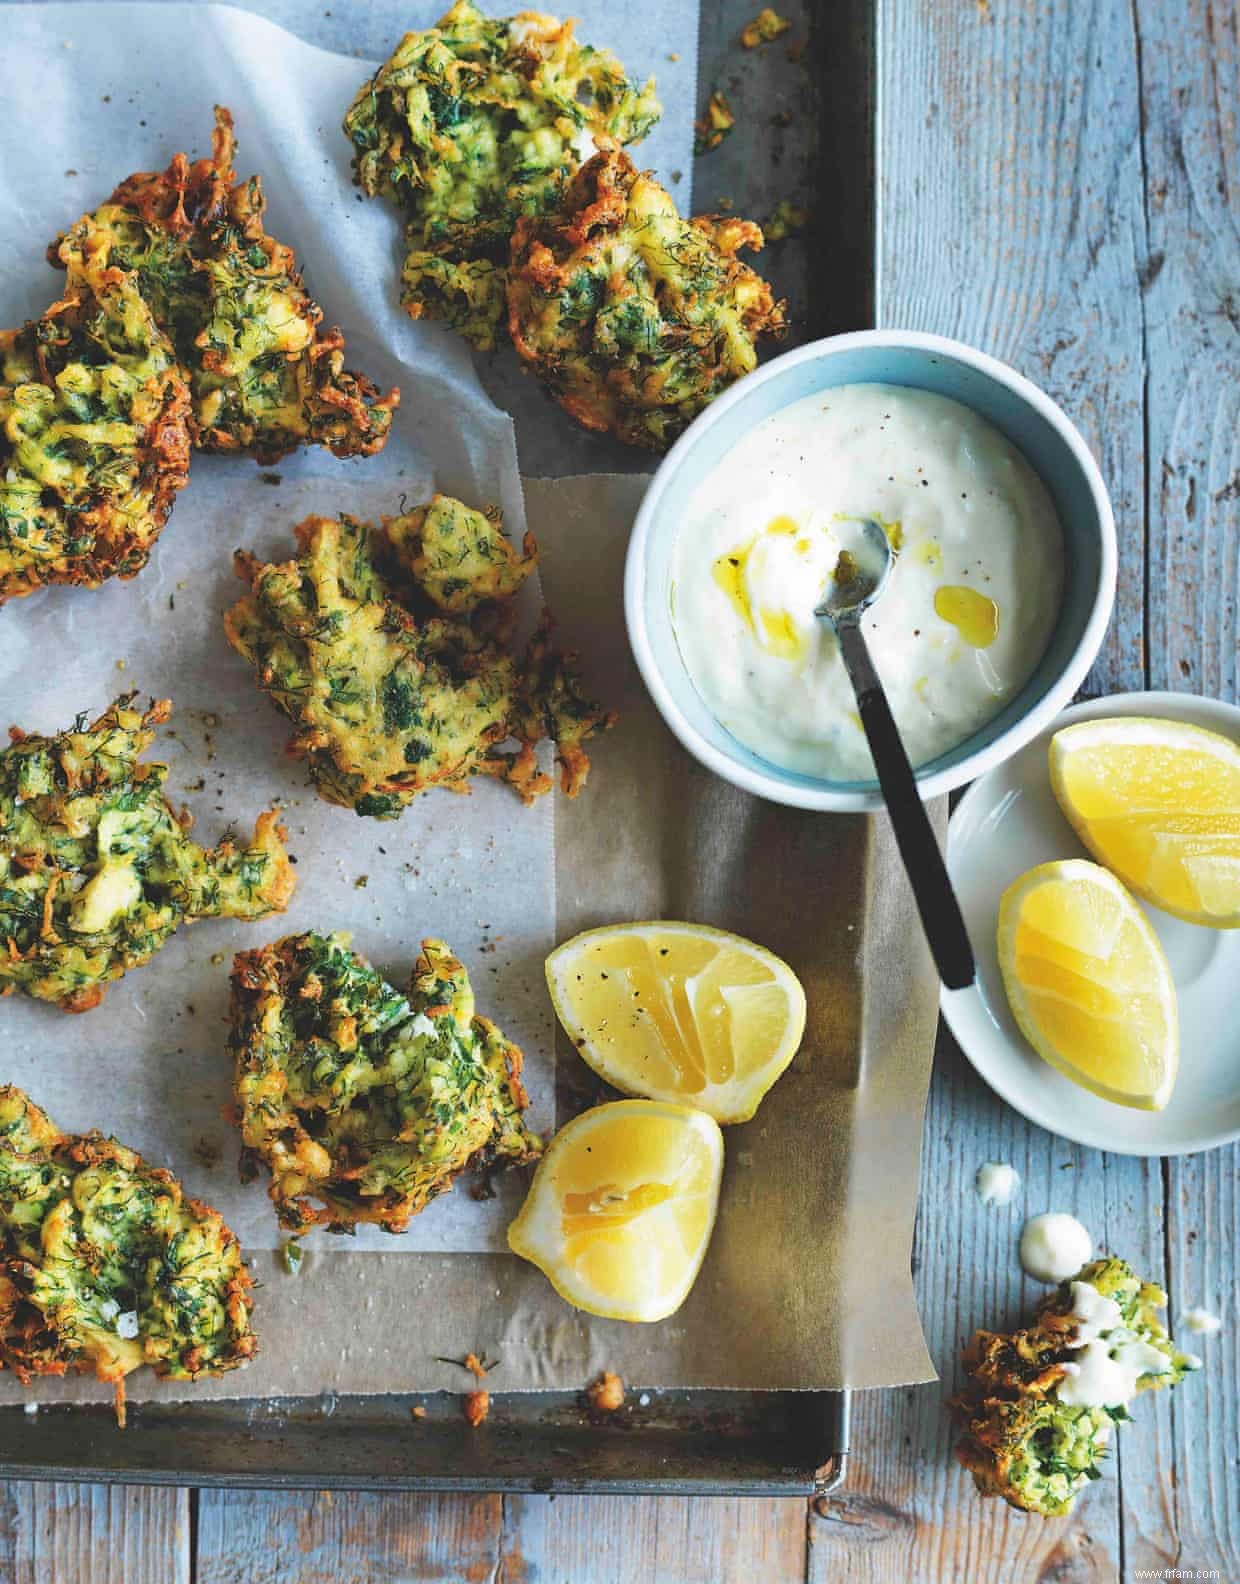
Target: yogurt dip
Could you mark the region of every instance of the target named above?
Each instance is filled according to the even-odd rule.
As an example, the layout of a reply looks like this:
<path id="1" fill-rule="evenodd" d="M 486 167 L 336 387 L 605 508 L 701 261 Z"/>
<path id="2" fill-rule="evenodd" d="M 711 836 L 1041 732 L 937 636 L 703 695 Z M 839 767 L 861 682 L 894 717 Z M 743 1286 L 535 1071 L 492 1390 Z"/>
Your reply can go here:
<path id="1" fill-rule="evenodd" d="M 877 384 L 843 385 L 800 400 L 765 419 L 712 470 L 692 495 L 673 553 L 672 618 L 683 661 L 705 704 L 737 739 L 774 765 L 831 780 L 872 779 L 873 766 L 834 636 L 812 615 L 845 552 L 855 549 L 861 519 L 879 519 L 898 554 L 888 585 L 864 628 L 912 763 L 925 764 L 959 744 L 996 715 L 1027 681 L 1045 651 L 1058 613 L 1063 581 L 1063 536 L 1050 495 L 1022 454 L 972 409 L 928 391 Z"/>

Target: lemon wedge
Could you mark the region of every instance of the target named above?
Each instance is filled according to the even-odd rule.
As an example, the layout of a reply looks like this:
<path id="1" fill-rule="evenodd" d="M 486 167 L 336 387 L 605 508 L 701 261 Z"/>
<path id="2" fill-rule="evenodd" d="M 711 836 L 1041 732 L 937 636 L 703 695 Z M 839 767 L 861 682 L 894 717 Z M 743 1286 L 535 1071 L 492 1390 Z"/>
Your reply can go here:
<path id="1" fill-rule="evenodd" d="M 507 1232 L 510 1249 L 539 1267 L 565 1301 L 596 1316 L 649 1323 L 668 1317 L 680 1307 L 696 1279 L 714 1226 L 723 1161 L 723 1136 L 713 1118 L 689 1107 L 654 1101 L 628 1100 L 599 1106 L 574 1118 L 554 1136 L 540 1161 L 524 1205 Z"/>
<path id="2" fill-rule="evenodd" d="M 1087 849 L 1137 894 L 1167 912 L 1188 921 L 1218 928 L 1240 928 L 1240 746 L 1225 736 L 1180 722 L 1149 718 L 1123 717 L 1079 722 L 1055 733 L 1050 750 L 1050 780 L 1061 807 Z"/>
<path id="3" fill-rule="evenodd" d="M 805 991 L 788 964 L 747 939 L 708 926 L 677 922 L 644 922 L 603 927 L 578 935 L 553 951 L 546 964 L 548 985 L 558 1018 L 584 1060 L 609 1083 L 627 1094 L 690 1104 L 724 1124 L 747 1121 L 795 1054 L 805 1030 Z"/>
<path id="4" fill-rule="evenodd" d="M 1105 1099 L 1138 1109 L 1161 1110 L 1171 1096 L 1178 1065 L 1178 1022 L 1175 988 L 1162 947 L 1137 903 L 1113 874 L 1083 859 L 1044 864 L 1022 875 L 1004 894 L 999 909 L 998 956 L 1009 1003 L 1022 1033 L 1042 1058 L 1073 1081 Z"/>

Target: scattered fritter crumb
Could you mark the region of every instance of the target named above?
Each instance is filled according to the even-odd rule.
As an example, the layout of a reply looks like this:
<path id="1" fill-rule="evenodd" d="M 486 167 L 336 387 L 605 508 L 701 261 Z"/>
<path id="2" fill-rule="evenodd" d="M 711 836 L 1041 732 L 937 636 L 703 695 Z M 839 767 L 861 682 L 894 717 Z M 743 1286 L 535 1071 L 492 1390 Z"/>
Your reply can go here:
<path id="1" fill-rule="evenodd" d="M 0 1087 L 0 1367 L 9 1366 L 25 1386 L 36 1376 L 86 1372 L 114 1384 L 118 1423 L 125 1423 L 125 1376 L 146 1363 L 162 1377 L 191 1380 L 240 1367 L 255 1355 L 257 1342 L 250 1328 L 251 1281 L 235 1237 L 212 1208 L 187 1196 L 170 1172 L 150 1166 L 137 1153 L 98 1132 L 66 1136 L 19 1088 Z"/>
<path id="2" fill-rule="evenodd" d="M 603 1371 L 586 1389 L 586 1395 L 591 1407 L 597 1411 L 609 1413 L 619 1410 L 625 1401 L 625 1391 L 623 1381 L 619 1375 L 610 1371 Z"/>
<path id="3" fill-rule="evenodd" d="M 481 1389 L 467 1394 L 463 1400 L 463 1416 L 472 1428 L 477 1428 L 488 1419 L 490 1408 L 490 1395 L 488 1391 Z"/>
<path id="4" fill-rule="evenodd" d="M 412 1405 L 410 1411 L 412 1419 L 420 1421 L 426 1419 L 427 1411 L 424 1405 L 420 1404 Z"/>
<path id="5" fill-rule="evenodd" d="M 710 94 L 705 113 L 694 123 L 694 154 L 700 155 L 717 149 L 735 126 L 735 116 L 725 95 L 721 90 L 716 90 Z"/>
<path id="6" fill-rule="evenodd" d="M 348 946 L 349 936 L 307 933 L 238 955 L 233 968 L 230 1048 L 235 1062 L 236 1119 L 243 1139 L 243 1176 L 266 1166 L 279 1224 L 297 1236 L 321 1224 L 340 1232 L 371 1221 L 397 1233 L 470 1165 L 525 1163 L 540 1154 L 540 1141 L 526 1128 L 521 1114 L 529 1102 L 521 1080 L 522 1054 L 490 1021 L 476 1014 L 468 973 L 441 942 L 425 940 L 406 994 L 398 992 Z"/>
<path id="7" fill-rule="evenodd" d="M 244 451 L 269 464 L 303 444 L 322 444 L 341 457 L 373 454 L 385 444 L 400 394 L 394 390 L 381 397 L 371 380 L 343 368 L 344 340 L 338 329 L 321 329 L 322 311 L 306 292 L 293 251 L 264 232 L 265 201 L 259 176 L 237 182 L 232 164 L 236 147 L 231 114 L 217 105 L 211 157 L 191 162 L 185 154 L 176 154 L 165 172 L 131 174 L 101 207 L 49 246 L 49 262 L 66 265 L 97 236 L 105 237 L 110 262 L 132 273 L 158 325 L 171 339 L 191 385 L 194 444 L 211 451 Z"/>
<path id="8" fill-rule="evenodd" d="M 119 698 L 91 725 L 84 715 L 68 730 L 51 737 L 10 729 L 11 743 L 0 758 L 0 996 L 18 991 L 78 1013 L 99 1005 L 110 982 L 150 959 L 182 923 L 213 916 L 257 920 L 284 909 L 296 883 L 284 847 L 285 832 L 273 809 L 260 815 L 249 845 L 239 850 L 229 839 L 206 851 L 188 837 L 189 814 L 175 813 L 164 792 L 169 766 L 140 758 L 172 711 L 167 699 L 138 710 L 132 693 Z"/>
<path id="9" fill-rule="evenodd" d="M 267 564 L 238 551 L 235 568 L 251 590 L 225 616 L 227 640 L 256 668 L 259 684 L 297 727 L 288 752 L 306 759 L 321 796 L 370 817 L 393 818 L 417 795 L 434 786 L 462 792 L 475 774 L 507 780 L 527 802 L 551 789 L 551 779 L 538 770 L 533 745 L 547 737 L 555 743 L 564 794 L 572 797 L 584 786 L 590 766 L 584 743 L 615 720 L 582 696 L 573 667 L 574 657 L 553 647 L 547 613 L 522 654 L 510 646 L 516 615 L 512 600 L 537 563 L 531 535 L 518 552 L 503 533 L 499 512 L 478 512 L 439 494 L 428 504 L 374 526 L 349 518 L 310 517 L 295 528 L 300 555 L 285 564 Z"/>
<path id="10" fill-rule="evenodd" d="M 402 272 L 402 302 L 411 317 L 443 319 L 482 350 L 492 348 L 502 327 L 509 242 L 518 218 L 549 213 L 599 134 L 628 144 L 643 137 L 660 115 L 652 81 L 638 88 L 612 53 L 577 42 L 573 22 L 530 11 L 505 19 L 488 19 L 471 0 L 458 0 L 434 27 L 405 34 L 393 55 L 359 91 L 344 120 L 344 130 L 354 145 L 354 178 L 366 194 L 387 196 L 407 215 L 407 253 Z"/>
<path id="11" fill-rule="evenodd" d="M 742 45 L 747 49 L 754 49 L 781 36 L 791 28 L 791 21 L 775 12 L 772 7 L 765 7 L 744 26 L 741 35 Z"/>
<path id="12" fill-rule="evenodd" d="M 763 233 L 767 242 L 778 242 L 805 229 L 808 219 L 808 211 L 804 208 L 793 204 L 787 199 L 778 202 L 770 215 L 763 225 Z"/>
<path id="13" fill-rule="evenodd" d="M 514 264 L 509 290 L 510 329 L 520 357 L 575 419 L 588 428 L 610 432 L 630 444 L 664 450 L 717 395 L 757 364 L 756 340 L 784 329 L 783 303 L 775 303 L 769 285 L 736 256 L 741 249 L 762 247 L 761 228 L 742 219 L 707 215 L 684 221 L 666 191 L 613 144 L 585 165 L 568 190 L 563 212 L 548 223 L 520 222 L 514 241 Z"/>

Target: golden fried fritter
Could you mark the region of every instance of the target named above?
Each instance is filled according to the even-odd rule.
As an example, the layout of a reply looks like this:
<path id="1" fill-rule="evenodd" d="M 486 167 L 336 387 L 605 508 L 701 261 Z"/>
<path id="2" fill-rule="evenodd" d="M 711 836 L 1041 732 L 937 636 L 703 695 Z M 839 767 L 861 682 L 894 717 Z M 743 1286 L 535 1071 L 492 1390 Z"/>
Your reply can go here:
<path id="1" fill-rule="evenodd" d="M 217 106 L 212 157 L 192 162 L 177 153 L 165 172 L 130 175 L 96 213 L 87 216 L 48 249 L 52 263 L 66 262 L 85 232 L 100 231 L 109 239 L 113 262 L 136 273 L 139 289 L 189 372 L 195 444 L 210 451 L 245 451 L 267 464 L 304 444 L 322 444 L 340 457 L 374 454 L 385 444 L 399 395 L 394 389 L 381 398 L 371 380 L 343 368 L 344 339 L 338 329 L 321 330 L 322 310 L 307 294 L 292 250 L 264 233 L 265 202 L 258 176 L 237 183 L 233 167 L 235 143 L 230 112 Z"/>
<path id="2" fill-rule="evenodd" d="M 188 814 L 175 815 L 164 793 L 167 765 L 139 760 L 172 708 L 166 700 L 138 710 L 132 694 L 119 699 L 92 725 L 82 719 L 58 736 L 27 735 L 12 727 L 12 745 L 0 753 L 0 996 L 18 991 L 80 1013 L 100 1003 L 109 983 L 153 956 L 181 923 L 207 917 L 259 919 L 284 908 L 295 884 L 275 811 L 260 814 L 250 845 L 239 850 L 230 840 L 206 851 L 187 836 Z"/>
<path id="3" fill-rule="evenodd" d="M 384 194 L 407 214 L 408 255 L 403 268 L 402 302 L 411 316 L 443 319 L 482 349 L 493 347 L 504 316 L 504 291 L 509 242 L 518 217 L 542 215 L 553 209 L 598 133 L 628 144 L 643 137 L 660 115 L 652 81 L 638 89 L 612 54 L 577 43 L 573 24 L 534 11 L 499 20 L 487 19 L 471 0 L 458 0 L 433 28 L 406 34 L 392 56 L 359 91 L 344 120 L 344 130 L 355 146 L 354 167 L 357 182 L 368 195 Z"/>
<path id="4" fill-rule="evenodd" d="M 139 293 L 135 278 L 109 263 L 107 237 L 84 227 L 65 248 L 66 284 L 63 298 L 20 330 L 0 332 L 0 602 L 54 582 L 95 587 L 110 576 L 133 577 L 144 565 L 187 475 L 189 448 L 189 390 L 171 345 Z"/>
<path id="5" fill-rule="evenodd" d="M 1141 1283 L 1124 1261 L 1108 1257 L 1089 1264 L 1039 1303 L 1031 1327 L 1008 1334 L 978 1331 L 963 1356 L 968 1375 L 966 1388 L 950 1405 L 962 1433 L 956 1452 L 983 1495 L 1000 1496 L 1019 1509 L 1049 1515 L 1069 1512 L 1082 1486 L 1099 1476 L 1115 1425 L 1130 1418 L 1124 1403 L 1100 1405 L 1060 1401 L 1064 1381 L 1080 1367 L 1082 1339 L 1074 1289 L 1084 1283 L 1095 1299 L 1109 1300 L 1113 1322 L 1092 1345 L 1122 1360 L 1125 1349 L 1139 1349 L 1143 1372 L 1136 1380 L 1137 1392 L 1176 1384 L 1200 1362 L 1176 1350 L 1158 1313 L 1166 1304 L 1166 1294 L 1153 1284 Z"/>
<path id="6" fill-rule="evenodd" d="M 522 655 L 509 646 L 515 616 L 511 599 L 537 563 L 533 539 L 528 534 L 520 556 L 505 537 L 498 512 L 481 513 L 441 495 L 428 505 L 375 526 L 348 518 L 310 517 L 295 528 L 300 555 L 285 564 L 266 564 L 238 551 L 237 571 L 251 589 L 225 616 L 225 631 L 232 646 L 255 666 L 260 685 L 298 728 L 288 751 L 306 759 L 322 797 L 368 816 L 391 817 L 433 785 L 466 791 L 470 775 L 487 775 L 511 781 L 527 802 L 550 789 L 550 779 L 538 772 L 532 745 L 548 736 L 556 743 L 565 793 L 573 797 L 585 782 L 590 764 L 582 744 L 614 720 L 581 696 L 571 657 L 552 648 L 547 616 Z"/>
<path id="7" fill-rule="evenodd" d="M 136 1152 L 97 1132 L 67 1136 L 19 1089 L 5 1085 L 0 1094 L 0 1360 L 26 1385 L 35 1377 L 84 1372 L 115 1383 L 118 1418 L 124 1424 L 124 1378 L 146 1363 L 160 1376 L 192 1380 L 237 1368 L 254 1356 L 258 1343 L 250 1329 L 251 1281 L 237 1241 L 215 1210 L 187 1196 L 170 1172 L 150 1166 Z"/>
<path id="8" fill-rule="evenodd" d="M 761 248 L 763 234 L 754 223 L 720 216 L 683 221 L 668 194 L 647 174 L 640 173 L 614 144 L 586 163 L 566 192 L 562 210 L 550 218 L 517 222 L 508 290 L 509 328 L 520 357 L 568 412 L 587 428 L 612 432 L 627 443 L 663 450 L 727 386 L 756 366 L 756 340 L 784 329 L 783 305 L 774 301 L 768 284 L 735 256 L 742 247 Z"/>
<path id="9" fill-rule="evenodd" d="M 269 1192 L 281 1225 L 298 1235 L 321 1223 L 338 1232 L 369 1221 L 397 1233 L 469 1165 L 518 1164 L 535 1158 L 542 1147 L 520 1117 L 529 1102 L 521 1081 L 522 1052 L 476 1011 L 466 970 L 440 941 L 425 940 L 406 995 L 400 994 L 349 948 L 349 935 L 305 933 L 237 956 L 233 968 L 230 1048 L 235 1060 L 236 1119 L 243 1139 L 243 1176 L 265 1164 L 270 1174 Z"/>

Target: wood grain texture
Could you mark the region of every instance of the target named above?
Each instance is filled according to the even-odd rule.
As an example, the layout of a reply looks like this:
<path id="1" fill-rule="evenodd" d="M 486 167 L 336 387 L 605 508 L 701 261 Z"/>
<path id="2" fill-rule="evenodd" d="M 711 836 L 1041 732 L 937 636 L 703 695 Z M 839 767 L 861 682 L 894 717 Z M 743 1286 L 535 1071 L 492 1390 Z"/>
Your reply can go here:
<path id="1" fill-rule="evenodd" d="M 197 1565 L 193 1584 L 409 1584 L 431 1581 L 456 1584 L 497 1584 L 502 1507 L 500 1496 L 277 1492 L 228 1490 L 198 1492 Z"/>
<path id="2" fill-rule="evenodd" d="M 944 8 L 925 2 L 881 8 L 878 321 L 953 334 L 1013 363 L 1052 393 L 1078 422 L 1100 460 L 1114 500 L 1121 543 L 1116 619 L 1087 689 L 1097 693 L 1146 686 L 1146 313 L 1142 295 L 1151 278 L 1142 127 L 1141 41 L 1127 0 L 997 0 Z M 917 1253 L 919 1297 L 942 1387 L 863 1398 L 854 1419 L 858 1461 L 848 1494 L 823 1506 L 811 1529 L 811 1577 L 882 1579 L 1111 1579 L 1175 1561 L 1180 1549 L 1169 1473 L 1176 1407 L 1169 1395 L 1144 1401 L 1110 1476 L 1086 1491 L 1070 1518 L 1044 1523 L 975 1498 L 968 1477 L 951 1462 L 952 1432 L 944 1404 L 956 1379 L 959 1344 L 976 1324 L 1014 1321 L 1039 1295 L 1016 1261 L 1016 1238 L 1024 1215 L 1051 1208 L 1069 1210 L 1090 1226 L 1099 1242 L 1163 1282 L 1168 1275 L 1163 1176 L 1158 1165 L 1076 1148 L 1020 1121 L 984 1088 L 945 1034 L 929 1108 Z M 972 1175 L 985 1159 L 1011 1160 L 1023 1174 L 1024 1194 L 1010 1210 L 987 1209 L 975 1198 Z"/>
<path id="3" fill-rule="evenodd" d="M 0 1485 L 0 1578 L 7 1584 L 190 1584 L 190 1499 L 188 1491 L 168 1488 L 11 1482 Z"/>
<path id="4" fill-rule="evenodd" d="M 1134 10 L 1138 34 L 1150 257 L 1145 276 L 1147 382 L 1149 583 L 1148 634 L 1150 686 L 1236 699 L 1240 533 L 1240 34 L 1235 7 L 1187 0 L 1174 18 L 1152 0 L 1137 0 Z M 1240 1574 L 1240 1475 L 1238 1471 L 1240 1350 L 1234 1253 L 1240 1228 L 1240 1149 L 1168 1162 L 1166 1241 L 1173 1312 L 1198 1303 L 1225 1315 L 1225 1332 L 1198 1344 L 1207 1366 L 1208 1399 L 1186 1394 L 1166 1405 L 1159 1425 L 1161 1448 L 1176 1479 L 1159 1491 L 1171 1545 L 1150 1545 L 1143 1512 L 1131 1514 L 1129 1555 L 1136 1567 L 1218 1568 L 1224 1578 Z"/>
<path id="5" fill-rule="evenodd" d="M 806 1506 L 800 1499 L 753 1500 L 728 1498 L 539 1497 L 507 1497 L 498 1584 L 688 1584 L 801 1584 L 806 1570 Z"/>
<path id="6" fill-rule="evenodd" d="M 1199 1568 L 1240 1579 L 1240 1336 L 1234 1252 L 1240 1239 L 1240 1150 L 1149 1165 L 1076 1148 L 1024 1123 L 989 1093 L 945 1036 L 931 1093 L 915 1264 L 920 1302 L 942 1385 L 859 1398 L 849 1489 L 809 1510 L 802 1503 L 571 1498 L 372 1497 L 203 1492 L 199 1497 L 198 1584 L 313 1584 L 465 1579 L 515 1584 L 727 1581 L 1020 1584 L 1132 1578 L 1137 1569 Z M 1117 618 L 1087 687 L 1092 693 L 1154 685 L 1236 698 L 1240 537 L 1240 40 L 1235 6 L 1212 0 L 883 0 L 879 43 L 881 180 L 878 299 L 879 322 L 955 334 L 1016 364 L 1065 404 L 1098 454 L 1115 502 L 1121 549 Z M 1175 1313 L 1197 1303 L 1224 1314 L 1225 1332 L 1200 1342 L 1208 1377 L 1142 1400 L 1106 1478 L 1086 1491 L 1071 1519 L 1043 1523 L 978 1499 L 953 1459 L 947 1411 L 959 1344 L 974 1324 L 1014 1321 L 1039 1294 L 1017 1267 L 1014 1245 L 1024 1213 L 1070 1209 L 1113 1249 L 1168 1286 Z M 0 1581 L 187 1582 L 190 1551 L 185 1493 L 0 1485 Z M 1023 1197 L 1007 1211 L 982 1207 L 971 1179 L 984 1159 L 1011 1160 L 1024 1177 Z M 778 262 L 794 300 L 804 289 L 798 254 Z M 387 0 L 358 5 L 377 40 Z"/>

